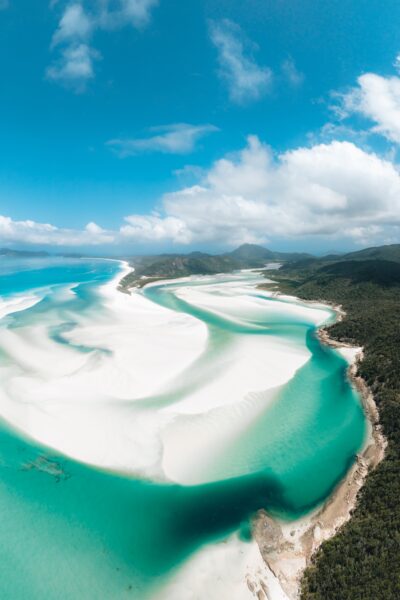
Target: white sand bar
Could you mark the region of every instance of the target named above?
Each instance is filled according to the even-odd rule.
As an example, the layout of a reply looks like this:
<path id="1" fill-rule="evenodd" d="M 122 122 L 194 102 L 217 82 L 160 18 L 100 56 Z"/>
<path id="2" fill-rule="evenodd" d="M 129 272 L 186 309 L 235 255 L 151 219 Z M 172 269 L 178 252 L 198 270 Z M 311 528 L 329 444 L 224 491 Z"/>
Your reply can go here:
<path id="1" fill-rule="evenodd" d="M 161 591 L 154 596 L 155 600 L 250 600 L 260 598 L 266 598 L 270 600 L 289 600 L 279 583 L 262 559 L 257 543 L 253 541 L 249 542 L 243 542 L 234 534 L 225 541 L 203 548 L 184 564 Z"/>
<path id="2" fill-rule="evenodd" d="M 277 389 L 289 380 L 310 356 L 304 343 L 273 335 L 257 335 L 224 331 L 216 342 L 205 322 L 189 314 L 168 309 L 150 300 L 140 291 L 124 294 L 117 291 L 117 279 L 98 288 L 99 305 L 91 310 L 67 315 L 73 326 L 63 333 L 64 344 L 50 335 L 52 327 L 65 323 L 66 310 L 62 302 L 65 295 L 53 291 L 53 306 L 46 323 L 46 315 L 42 315 L 40 323 L 14 328 L 0 327 L 0 348 L 9 359 L 1 369 L 0 408 L 3 417 L 33 438 L 74 458 L 90 463 L 156 479 L 166 479 L 192 484 L 207 481 L 207 464 L 245 431 L 247 425 L 259 415 L 274 398 Z M 175 283 L 173 293 L 193 307 L 205 310 L 229 323 L 257 330 L 282 320 L 295 323 L 299 319 L 314 324 L 324 321 L 330 314 L 326 309 L 292 302 L 266 301 L 269 296 L 255 289 L 255 275 L 240 274 L 236 276 L 192 277 Z"/>

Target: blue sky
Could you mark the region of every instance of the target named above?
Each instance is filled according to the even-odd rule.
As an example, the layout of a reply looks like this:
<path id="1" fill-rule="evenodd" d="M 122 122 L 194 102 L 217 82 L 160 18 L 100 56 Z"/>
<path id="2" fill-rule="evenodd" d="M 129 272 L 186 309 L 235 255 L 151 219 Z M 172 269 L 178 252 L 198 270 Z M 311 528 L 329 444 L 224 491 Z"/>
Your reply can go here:
<path id="1" fill-rule="evenodd" d="M 224 249 L 245 241 L 262 243 L 275 248 L 323 251 L 399 241 L 400 183 L 397 160 L 400 137 L 400 78 L 396 59 L 400 50 L 400 3 L 389 0 L 290 0 L 261 1 L 155 0 L 0 0 L 1 146 L 0 177 L 0 245 L 76 248 L 99 252 Z"/>

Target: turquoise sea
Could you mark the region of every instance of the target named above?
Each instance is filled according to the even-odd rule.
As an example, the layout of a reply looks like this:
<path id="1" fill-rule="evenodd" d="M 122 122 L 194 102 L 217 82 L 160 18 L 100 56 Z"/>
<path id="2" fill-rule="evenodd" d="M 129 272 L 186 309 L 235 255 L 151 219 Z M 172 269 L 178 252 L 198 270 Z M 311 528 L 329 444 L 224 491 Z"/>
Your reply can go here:
<path id="1" fill-rule="evenodd" d="M 206 324 L 208 332 L 207 349 L 199 359 L 206 370 L 214 358 L 241 336 L 277 337 L 308 349 L 310 358 L 278 392 L 274 400 L 216 459 L 209 471 L 209 482 L 196 485 L 186 485 L 123 474 L 84 464 L 40 444 L 4 419 L 0 423 L 0 598 L 6 600 L 62 600 L 143 599 L 155 597 L 169 578 L 198 550 L 225 538 L 237 530 L 244 540 L 249 534 L 249 520 L 261 507 L 280 519 L 293 520 L 309 512 L 325 500 L 352 464 L 365 439 L 366 423 L 358 395 L 346 377 L 347 362 L 336 351 L 321 345 L 317 337 L 315 323 L 287 311 L 285 301 L 260 295 L 258 313 L 234 319 L 218 312 L 194 305 L 175 294 L 176 283 L 165 283 L 146 288 L 141 292 L 147 300 L 179 312 L 187 313 Z M 94 348 L 69 342 L 65 332 L 80 326 L 84 315 L 107 313 L 98 289 L 118 275 L 120 263 L 105 260 L 51 259 L 24 260 L 3 258 L 0 263 L 0 296 L 5 303 L 31 295 L 40 299 L 33 305 L 0 318 L 0 387 L 4 396 L 12 396 L 18 377 L 27 366 L 14 363 L 5 341 L 7 332 L 43 324 L 52 343 L 70 346 L 74 353 L 91 354 Z M 178 401 L 187 393 L 190 385 L 202 387 L 196 376 L 196 365 L 191 365 L 177 388 L 147 400 L 153 410 Z M 234 277 L 245 284 L 248 296 L 260 294 L 251 283 L 257 277 L 250 273 L 217 278 L 219 286 L 229 285 Z M 184 284 L 201 287 L 210 282 L 210 278 L 196 278 Z M 262 303 L 278 303 L 276 310 L 263 316 Z M 2 377 L 2 373 L 14 372 L 13 379 Z M 31 339 L 31 352 L 35 354 L 35 341 Z M 73 293 L 63 293 L 72 286 Z"/>

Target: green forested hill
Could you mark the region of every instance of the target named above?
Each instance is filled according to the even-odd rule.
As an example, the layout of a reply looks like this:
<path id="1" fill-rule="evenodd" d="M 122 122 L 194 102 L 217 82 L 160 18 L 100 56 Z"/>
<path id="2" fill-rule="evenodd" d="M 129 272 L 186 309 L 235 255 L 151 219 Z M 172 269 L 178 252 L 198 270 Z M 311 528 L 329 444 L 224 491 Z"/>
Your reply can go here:
<path id="1" fill-rule="evenodd" d="M 267 261 L 271 261 L 276 259 L 276 253 L 268 249 L 258 245 L 254 244 L 243 244 L 231 252 L 227 254 L 227 255 L 240 262 L 249 263 L 249 262 L 254 264 L 257 266 L 260 264 L 264 265 Z"/>
<path id="2" fill-rule="evenodd" d="M 343 259 L 348 260 L 358 260 L 379 259 L 392 261 L 396 262 L 400 262 L 400 244 L 392 244 L 383 246 L 367 248 L 356 252 L 352 252 L 347 254 L 343 256 Z"/>
<path id="3" fill-rule="evenodd" d="M 211 274 L 224 273 L 247 268 L 263 268 L 269 262 L 289 261 L 298 260 L 309 255 L 298 253 L 289 253 L 275 252 L 254 244 L 244 244 L 232 252 L 216 255 L 200 252 L 192 252 L 188 254 L 170 254 L 132 257 L 127 259 L 136 271 L 124 278 L 123 286 L 127 287 L 134 284 L 142 276 L 157 279 L 182 277 L 194 274 Z"/>
<path id="4" fill-rule="evenodd" d="M 337 262 L 323 266 L 314 275 L 315 280 L 323 283 L 331 278 L 347 279 L 354 283 L 368 282 L 384 286 L 400 285 L 400 263 L 386 260 L 377 260 L 349 261 Z"/>
<path id="5" fill-rule="evenodd" d="M 198 252 L 194 252 L 186 255 L 165 255 L 137 257 L 129 260 L 130 264 L 134 267 L 134 271 L 126 276 L 121 283 L 122 288 L 127 288 L 133 285 L 144 276 L 147 278 L 156 279 L 175 278 L 188 276 L 194 274 L 203 274 L 203 275 L 227 272 L 242 268 L 241 264 L 233 258 L 227 255 L 214 255 Z"/>
<path id="6" fill-rule="evenodd" d="M 312 255 L 305 253 L 296 253 L 272 251 L 259 245 L 246 243 L 248 244 L 243 244 L 236 249 L 225 255 L 232 258 L 239 263 L 243 265 L 243 268 L 250 268 L 263 267 L 267 262 L 280 261 L 296 261 L 313 257 Z"/>

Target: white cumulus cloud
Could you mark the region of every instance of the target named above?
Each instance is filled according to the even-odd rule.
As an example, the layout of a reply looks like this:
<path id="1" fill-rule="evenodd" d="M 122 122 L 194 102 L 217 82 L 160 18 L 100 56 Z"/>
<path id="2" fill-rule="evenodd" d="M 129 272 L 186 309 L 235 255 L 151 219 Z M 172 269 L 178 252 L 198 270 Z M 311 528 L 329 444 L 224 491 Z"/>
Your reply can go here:
<path id="1" fill-rule="evenodd" d="M 380 227 L 383 236 L 398 230 L 400 223 L 400 175 L 394 165 L 372 153 L 368 153 L 349 142 L 335 142 L 297 149 L 277 156 L 256 137 L 250 136 L 246 147 L 235 156 L 218 160 L 199 184 L 167 194 L 163 198 L 163 216 L 141 216 L 133 231 L 126 229 L 125 234 L 137 239 L 144 236 L 150 240 L 152 226 L 157 228 L 157 239 L 168 238 L 178 243 L 219 242 L 232 245 L 246 241 L 264 242 L 273 238 L 287 238 L 318 236 L 324 237 L 358 239 L 373 226 Z M 174 228 L 169 227 L 173 218 Z"/>
<path id="2" fill-rule="evenodd" d="M 181 245 L 210 243 L 231 246 L 244 242 L 264 243 L 276 239 L 303 239 L 345 240 L 363 244 L 393 242 L 400 237 L 400 175 L 396 165 L 372 152 L 368 152 L 350 142 L 338 141 L 299 148 L 277 155 L 255 136 L 250 136 L 245 147 L 240 152 L 218 159 L 196 184 L 164 195 L 158 212 L 127 215 L 117 230 L 105 230 L 92 221 L 81 230 L 58 228 L 53 225 L 31 221 L 14 221 L 9 217 L 0 217 L 0 241 L 65 246 L 109 245 L 173 243 Z"/>
<path id="3" fill-rule="evenodd" d="M 0 243 L 11 243 L 36 244 L 54 246 L 77 246 L 107 244 L 115 242 L 115 233 L 105 231 L 93 222 L 89 223 L 84 229 L 80 230 L 61 228 L 55 226 L 47 223 L 40 223 L 30 220 L 16 221 L 7 216 L 0 215 Z"/>
<path id="4" fill-rule="evenodd" d="M 191 232 L 189 231 L 185 222 L 179 218 L 168 216 L 162 217 L 156 214 L 149 215 L 133 215 L 125 218 L 126 224 L 121 227 L 120 232 L 123 238 L 133 240 L 139 242 L 151 242 L 155 243 L 159 242 L 172 241 L 179 244 L 186 244 L 192 242 Z"/>
<path id="5" fill-rule="evenodd" d="M 338 105 L 334 108 L 339 117 L 343 119 L 356 114 L 361 115 L 373 123 L 371 130 L 375 133 L 381 134 L 389 140 L 396 143 L 400 143 L 400 78 L 396 76 L 384 77 L 374 73 L 366 73 L 358 78 L 357 85 L 344 94 L 337 94 L 336 96 L 339 101 Z"/>

